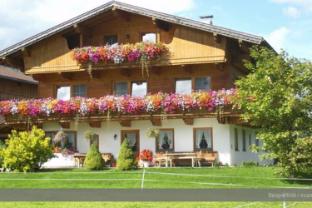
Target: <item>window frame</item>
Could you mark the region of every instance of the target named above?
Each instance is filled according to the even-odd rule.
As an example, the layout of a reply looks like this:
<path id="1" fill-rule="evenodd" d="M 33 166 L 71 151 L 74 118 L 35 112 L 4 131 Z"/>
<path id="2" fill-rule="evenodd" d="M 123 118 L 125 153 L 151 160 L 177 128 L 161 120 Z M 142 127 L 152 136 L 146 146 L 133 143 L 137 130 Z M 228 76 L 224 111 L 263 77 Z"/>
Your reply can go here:
<path id="1" fill-rule="evenodd" d="M 77 136 L 77 131 L 68 130 L 64 130 L 65 135 L 67 133 L 73 133 L 74 135 L 74 151 L 78 151 Z M 50 133 L 54 134 L 54 136 L 56 135 L 58 131 L 56 130 L 52 131 L 45 131 L 45 137 L 47 137 L 46 134 L 48 133 L 52 134 Z M 50 142 L 52 143 L 53 138 L 52 137 Z"/>
<path id="2" fill-rule="evenodd" d="M 136 151 L 134 153 L 135 155 L 140 153 L 141 149 L 140 151 L 140 130 L 138 129 L 130 129 L 126 130 L 121 130 L 120 133 L 120 148 L 125 138 L 124 137 L 125 134 L 128 133 L 135 133 L 137 137 L 136 140 Z"/>
<path id="3" fill-rule="evenodd" d="M 146 94 L 144 96 L 148 95 L 149 91 L 149 85 L 147 80 L 142 81 L 144 80 L 140 81 L 130 81 L 130 85 L 129 94 L 131 96 L 133 96 L 133 91 L 132 86 L 133 88 L 133 83 L 142 83 L 142 85 L 145 81 L 146 85 Z M 128 85 L 129 87 L 129 84 Z"/>
<path id="4" fill-rule="evenodd" d="M 187 78 L 179 78 L 175 79 L 175 93 L 177 93 L 177 81 L 191 81 L 191 92 L 193 92 L 193 78 L 185 77 Z"/>
<path id="5" fill-rule="evenodd" d="M 214 150 L 214 144 L 213 146 L 214 142 L 213 133 L 213 128 L 211 127 L 200 127 L 198 128 L 193 128 L 193 150 L 196 151 L 202 151 L 213 152 Z M 204 149 L 198 148 L 196 148 L 196 131 L 199 130 L 207 130 L 209 129 L 211 136 L 211 148 Z"/>
<path id="6" fill-rule="evenodd" d="M 84 86 L 85 88 L 85 96 L 79 96 L 82 97 L 87 97 L 88 93 L 87 86 L 86 84 L 77 84 L 69 86 L 71 87 L 71 97 L 76 97 L 78 96 L 73 96 L 74 94 L 74 88 L 80 86 Z"/>
<path id="7" fill-rule="evenodd" d="M 55 87 L 54 94 L 55 96 L 53 97 L 57 98 L 57 92 L 60 87 L 70 87 L 70 98 L 73 98 L 73 90 L 74 86 L 84 85 L 86 89 L 86 96 L 84 97 L 88 97 L 88 85 L 85 83 L 82 83 L 78 84 L 68 84 L 56 85 Z"/>
<path id="8" fill-rule="evenodd" d="M 94 139 L 98 140 L 97 141 L 97 145 L 96 146 L 99 152 L 100 150 L 100 136 L 101 135 L 97 134 L 92 135 L 97 137 L 96 138 L 92 138 L 91 138 L 89 142 L 89 147 L 91 147 L 92 143 L 93 145 Z"/>
<path id="9" fill-rule="evenodd" d="M 156 37 L 155 44 L 159 43 L 159 42 L 158 38 L 159 40 L 157 32 L 153 32 L 149 31 L 150 32 L 141 32 L 140 35 L 139 39 L 142 43 L 143 41 L 143 37 L 144 35 L 152 33 L 155 34 Z"/>
<path id="10" fill-rule="evenodd" d="M 130 90 L 130 88 L 133 86 L 129 85 L 132 83 L 126 80 L 124 81 L 115 81 L 113 84 L 113 92 L 115 96 L 123 96 L 121 95 L 117 95 L 116 91 L 117 93 L 116 87 L 118 83 L 126 83 L 127 85 L 127 95 L 131 95 Z"/>
<path id="11" fill-rule="evenodd" d="M 211 90 L 212 88 L 212 80 L 211 76 L 194 76 L 192 82 L 193 82 L 192 87 L 193 89 L 191 90 L 196 91 L 200 91 L 200 90 L 204 91 Z M 198 78 L 209 78 L 209 89 L 205 90 L 207 89 L 196 89 L 196 79 L 200 79 Z"/>
<path id="12" fill-rule="evenodd" d="M 116 44 L 117 43 L 118 44 L 119 43 L 119 39 L 118 34 L 104 34 L 103 39 L 103 44 L 106 45 L 111 45 L 109 46 Z M 112 36 L 116 36 L 116 43 L 111 44 L 107 44 L 106 39 L 106 37 L 114 37 Z"/>
<path id="13" fill-rule="evenodd" d="M 159 132 L 162 131 L 172 131 L 172 149 L 167 150 L 159 149 L 159 139 L 160 139 L 158 135 L 155 139 L 156 153 L 167 152 L 175 152 L 175 133 L 174 128 L 161 128 L 160 127 Z"/>

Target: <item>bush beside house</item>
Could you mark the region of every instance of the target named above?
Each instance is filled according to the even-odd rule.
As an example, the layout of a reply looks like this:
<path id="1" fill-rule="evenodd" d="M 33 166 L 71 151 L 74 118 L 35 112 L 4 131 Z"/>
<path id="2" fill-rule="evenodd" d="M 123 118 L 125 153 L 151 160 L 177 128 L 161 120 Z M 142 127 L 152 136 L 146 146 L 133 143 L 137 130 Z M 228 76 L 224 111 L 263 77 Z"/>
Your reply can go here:
<path id="1" fill-rule="evenodd" d="M 130 146 L 129 145 L 128 139 L 124 139 L 123 143 L 122 143 L 121 147 L 117 161 L 117 169 L 122 170 L 127 170 L 134 169 L 135 167 L 135 161 L 134 154 Z"/>
<path id="2" fill-rule="evenodd" d="M 84 162 L 84 167 L 90 170 L 99 170 L 103 169 L 105 161 L 104 163 L 104 161 L 101 154 L 98 150 L 96 144 L 92 144 L 86 156 L 86 158 Z"/>
<path id="3" fill-rule="evenodd" d="M 50 138 L 45 138 L 45 133 L 42 129 L 38 129 L 38 128 L 34 126 L 31 131 L 27 131 L 19 132 L 13 130 L 6 141 L 6 146 L 1 152 L 1 156 L 3 160 L 3 167 L 10 170 L 14 171 L 25 172 L 35 171 L 40 169 L 41 165 L 53 157 L 52 147 L 51 145 Z"/>

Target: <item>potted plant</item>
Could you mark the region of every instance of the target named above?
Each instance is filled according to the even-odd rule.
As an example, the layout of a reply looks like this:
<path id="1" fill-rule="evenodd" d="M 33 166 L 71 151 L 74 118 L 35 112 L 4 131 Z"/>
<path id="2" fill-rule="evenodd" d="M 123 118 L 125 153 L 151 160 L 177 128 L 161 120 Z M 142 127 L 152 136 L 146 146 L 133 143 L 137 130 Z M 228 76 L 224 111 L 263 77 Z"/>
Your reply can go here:
<path id="1" fill-rule="evenodd" d="M 144 167 L 149 167 L 153 159 L 153 154 L 151 150 L 146 150 L 146 149 L 142 151 L 141 150 L 139 157 L 141 166 Z"/>
<path id="2" fill-rule="evenodd" d="M 159 135 L 159 129 L 153 128 L 148 128 L 147 132 L 146 133 L 147 137 L 153 138 L 157 138 Z"/>

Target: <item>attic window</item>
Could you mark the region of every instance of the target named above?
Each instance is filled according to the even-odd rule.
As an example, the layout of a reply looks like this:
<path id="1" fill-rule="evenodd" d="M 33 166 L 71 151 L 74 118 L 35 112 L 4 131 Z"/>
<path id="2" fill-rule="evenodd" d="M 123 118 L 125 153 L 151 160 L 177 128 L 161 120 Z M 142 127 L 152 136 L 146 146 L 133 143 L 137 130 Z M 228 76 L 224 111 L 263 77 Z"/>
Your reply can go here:
<path id="1" fill-rule="evenodd" d="M 156 33 L 146 33 L 142 34 L 142 41 L 144 42 L 155 43 L 157 42 L 157 38 Z"/>
<path id="2" fill-rule="evenodd" d="M 80 47 L 80 34 L 72 34 L 74 35 L 70 35 L 66 37 L 67 43 L 69 49 L 72 49 Z"/>

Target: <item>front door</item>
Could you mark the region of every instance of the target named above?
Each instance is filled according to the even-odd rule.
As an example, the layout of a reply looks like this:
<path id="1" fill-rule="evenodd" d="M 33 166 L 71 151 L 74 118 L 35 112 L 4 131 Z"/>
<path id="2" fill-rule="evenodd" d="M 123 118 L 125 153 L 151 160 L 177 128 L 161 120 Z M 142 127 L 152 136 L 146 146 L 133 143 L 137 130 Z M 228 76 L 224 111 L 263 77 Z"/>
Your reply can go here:
<path id="1" fill-rule="evenodd" d="M 134 155 L 138 155 L 140 150 L 139 135 L 139 130 L 122 130 L 121 133 L 121 145 L 125 138 L 127 138 L 130 146 L 132 149 L 134 153 Z"/>

